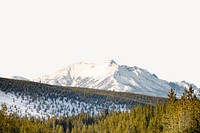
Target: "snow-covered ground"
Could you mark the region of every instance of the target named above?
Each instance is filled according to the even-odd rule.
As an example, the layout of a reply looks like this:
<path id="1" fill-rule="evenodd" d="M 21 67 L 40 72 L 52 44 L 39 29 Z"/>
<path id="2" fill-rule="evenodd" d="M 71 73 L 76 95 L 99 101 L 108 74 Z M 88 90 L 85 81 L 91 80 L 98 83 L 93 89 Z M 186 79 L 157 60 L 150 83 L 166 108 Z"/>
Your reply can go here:
<path id="1" fill-rule="evenodd" d="M 27 115 L 28 117 L 33 116 L 39 118 L 45 118 L 55 116 L 57 117 L 62 116 L 70 116 L 80 114 L 82 111 L 91 115 L 95 115 L 103 111 L 103 109 L 107 108 L 111 111 L 129 111 L 129 108 L 124 105 L 117 104 L 111 103 L 93 104 L 84 102 L 71 99 L 66 98 L 68 97 L 63 98 L 59 98 L 51 100 L 52 99 L 46 99 L 46 101 L 44 97 L 39 97 L 36 99 L 34 99 L 29 96 L 23 96 L 18 94 L 10 93 L 6 93 L 2 91 L 0 91 L 0 105 L 5 104 L 6 104 L 8 113 L 16 113 L 20 116 L 24 116 Z"/>
<path id="2" fill-rule="evenodd" d="M 82 63 L 84 62 L 74 64 L 60 70 L 52 74 L 46 75 L 34 80 L 34 81 L 39 82 L 55 85 L 67 86 L 80 87 L 84 87 L 98 89 L 108 90 L 112 90 L 120 92 L 130 92 L 148 95 L 153 96 L 167 97 L 167 95 L 171 88 L 175 89 L 178 97 L 182 95 L 185 87 L 189 88 L 190 85 L 192 85 L 196 95 L 200 94 L 200 89 L 195 86 L 195 85 L 188 83 L 184 81 L 176 83 L 174 82 L 170 82 L 160 79 L 154 74 L 149 73 L 147 70 L 134 66 L 135 67 L 130 67 L 123 65 L 118 65 L 114 60 L 110 60 L 98 65 L 91 63 Z"/>
<path id="3" fill-rule="evenodd" d="M 29 79 L 19 76 L 12 76 L 7 78 L 18 80 L 22 80 L 29 81 Z"/>

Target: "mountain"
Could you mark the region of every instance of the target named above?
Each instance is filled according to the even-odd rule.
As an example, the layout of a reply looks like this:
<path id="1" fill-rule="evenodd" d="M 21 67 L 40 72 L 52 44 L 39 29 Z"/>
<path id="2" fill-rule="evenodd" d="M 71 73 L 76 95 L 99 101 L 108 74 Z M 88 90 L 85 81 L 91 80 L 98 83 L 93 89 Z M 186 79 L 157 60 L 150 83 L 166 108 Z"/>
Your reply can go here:
<path id="1" fill-rule="evenodd" d="M 84 88 L 78 88 L 58 86 L 39 83 L 35 82 L 19 80 L 8 79 L 4 78 L 0 78 L 0 105 L 4 103 L 7 107 L 7 113 L 17 113 L 20 117 L 25 116 L 31 117 L 32 116 L 40 118 L 45 118 L 54 116 L 58 117 L 63 116 L 69 116 L 76 115 L 82 113 L 87 113 L 91 115 L 95 115 L 101 113 L 104 109 L 108 109 L 109 112 L 116 111 L 130 111 L 131 108 L 139 105 L 143 106 L 148 104 L 152 105 L 156 105 L 157 102 L 166 103 L 166 99 L 164 98 L 154 97 L 137 94 L 111 91 L 99 90 Z"/>
<path id="2" fill-rule="evenodd" d="M 196 95 L 200 95 L 200 89 L 193 84 L 184 81 L 180 82 L 169 82 L 165 80 L 160 79 L 154 74 L 152 74 L 146 70 L 135 66 L 131 67 L 125 65 L 121 65 L 117 64 L 114 60 L 110 60 L 98 65 L 91 63 L 86 63 L 82 62 L 73 64 L 62 69 L 52 74 L 46 75 L 34 80 L 34 81 L 54 85 L 68 86 L 77 87 L 82 87 L 98 89 L 115 91 L 120 92 L 128 92 L 141 94 L 153 96 L 167 97 L 168 92 L 173 87 L 179 98 L 183 94 L 185 86 L 187 89 L 191 84 L 193 88 Z"/>

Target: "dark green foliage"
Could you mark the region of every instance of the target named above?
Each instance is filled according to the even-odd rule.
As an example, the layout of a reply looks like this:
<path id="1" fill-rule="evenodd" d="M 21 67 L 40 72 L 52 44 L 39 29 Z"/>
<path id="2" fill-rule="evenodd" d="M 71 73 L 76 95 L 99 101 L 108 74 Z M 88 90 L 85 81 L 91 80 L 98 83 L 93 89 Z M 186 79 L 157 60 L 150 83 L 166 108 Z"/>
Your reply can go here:
<path id="1" fill-rule="evenodd" d="M 193 93 L 192 86 L 188 90 L 186 89 L 181 99 L 176 99 L 176 95 L 172 89 L 169 93 L 168 103 L 160 103 L 149 105 L 139 104 L 128 112 L 110 112 L 106 108 L 100 115 L 92 116 L 86 113 L 82 113 L 78 115 L 69 117 L 65 116 L 59 118 L 53 117 L 45 120 L 40 119 L 23 117 L 19 117 L 14 114 L 10 115 L 6 114 L 6 106 L 4 105 L 0 111 L 0 133 L 63 133 L 106 133 L 200 133 L 200 101 Z M 44 92 L 47 92 L 52 98 L 63 95 L 70 94 L 74 96 L 80 96 L 76 99 L 92 98 L 94 94 L 97 98 L 106 98 L 105 102 L 108 102 L 116 98 L 121 100 L 126 103 L 127 101 L 122 100 L 126 98 L 123 95 L 126 95 L 128 100 L 133 94 L 120 93 L 123 98 L 115 97 L 114 94 L 119 95 L 117 93 L 101 91 L 97 91 L 89 89 L 72 88 L 64 87 L 50 86 L 31 82 L 31 85 L 39 86 L 44 89 L 45 88 Z M 30 91 L 36 95 L 43 95 L 41 94 L 34 93 L 34 86 L 31 90 L 21 89 L 27 93 Z M 24 85 L 30 85 L 23 81 L 18 81 Z M 148 99 L 149 97 L 144 96 L 140 95 L 142 99 Z M 0 87 L 5 89 L 5 85 L 0 83 Z M 9 84 L 7 85 L 14 87 L 13 83 Z M 82 97 L 82 93 L 84 93 L 85 97 Z M 73 98 L 71 95 L 69 98 Z M 62 92 L 63 94 L 59 93 Z"/>
<path id="2" fill-rule="evenodd" d="M 52 131 L 50 127 L 51 126 L 45 125 L 41 120 L 33 119 L 35 118 L 28 119 L 27 117 L 21 118 L 20 118 L 16 115 L 7 115 L 5 109 L 6 108 L 2 108 L 2 110 L 0 110 L 0 133 L 51 133 Z"/>
<path id="3" fill-rule="evenodd" d="M 174 90 L 172 88 L 168 94 L 168 101 L 169 103 L 173 103 L 177 101 L 176 95 Z"/>
<path id="4" fill-rule="evenodd" d="M 78 115 L 69 117 L 63 117 L 57 118 L 53 117 L 46 120 L 41 120 L 33 118 L 20 118 L 15 115 L 6 115 L 5 106 L 0 112 L 0 133 L 7 133 L 11 132 L 22 133 L 26 132 L 31 133 L 63 133 L 96 133 L 100 132 L 111 133 L 162 133 L 198 133 L 200 130 L 200 100 L 196 99 L 191 99 L 193 100 L 186 99 L 183 104 L 183 100 L 179 100 L 175 103 L 165 104 L 159 103 L 155 106 L 150 105 L 140 106 L 131 109 L 130 112 L 116 112 L 108 113 L 106 109 L 101 115 L 91 116 L 85 113 L 82 113 Z"/>
<path id="5" fill-rule="evenodd" d="M 31 97 L 32 101 L 34 101 L 39 97 L 46 99 L 50 98 L 52 101 L 58 98 L 63 99 L 65 96 L 66 98 L 75 100 L 93 104 L 105 104 L 110 103 L 123 104 L 127 106 L 129 108 L 139 105 L 144 105 L 148 104 L 155 105 L 159 102 L 165 103 L 167 99 L 157 97 L 141 95 L 141 94 L 126 93 L 122 92 L 117 92 L 101 90 L 92 89 L 84 88 L 70 87 L 66 87 L 51 85 L 44 84 L 28 81 L 13 80 L 13 79 L 0 78 L 0 90 L 6 92 L 13 92 L 17 95 L 20 96 L 27 96 L 27 95 Z"/>

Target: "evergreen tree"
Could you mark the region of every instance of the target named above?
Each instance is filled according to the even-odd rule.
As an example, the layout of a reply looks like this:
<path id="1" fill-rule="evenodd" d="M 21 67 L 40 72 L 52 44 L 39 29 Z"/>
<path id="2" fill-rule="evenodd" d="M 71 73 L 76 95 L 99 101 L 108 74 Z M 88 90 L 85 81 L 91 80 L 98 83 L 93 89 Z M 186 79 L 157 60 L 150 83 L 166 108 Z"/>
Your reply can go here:
<path id="1" fill-rule="evenodd" d="M 169 103 L 173 103 L 177 101 L 176 95 L 174 89 L 171 88 L 170 92 L 168 94 L 168 101 Z"/>

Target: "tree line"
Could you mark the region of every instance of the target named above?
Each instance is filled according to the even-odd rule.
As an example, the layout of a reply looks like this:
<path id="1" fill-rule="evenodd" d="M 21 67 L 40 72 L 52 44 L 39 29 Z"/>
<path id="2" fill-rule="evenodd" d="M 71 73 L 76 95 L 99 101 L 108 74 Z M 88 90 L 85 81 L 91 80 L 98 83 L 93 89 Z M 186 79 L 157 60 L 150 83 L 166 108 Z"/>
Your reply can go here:
<path id="1" fill-rule="evenodd" d="M 186 89 L 181 98 L 177 100 L 175 92 L 172 88 L 168 95 L 168 103 L 157 103 L 156 106 L 148 105 L 143 106 L 139 105 L 133 108 L 129 111 L 123 112 L 110 112 L 106 109 L 102 111 L 99 115 L 94 116 L 84 113 L 75 116 L 75 115 L 69 117 L 65 116 L 58 118 L 54 117 L 46 119 L 37 119 L 33 117 L 30 118 L 26 117 L 21 118 L 14 114 L 6 114 L 6 106 L 3 106 L 0 112 L 0 132 L 3 133 L 163 133 L 200 133 L 200 101 L 194 94 L 192 87 Z"/>

